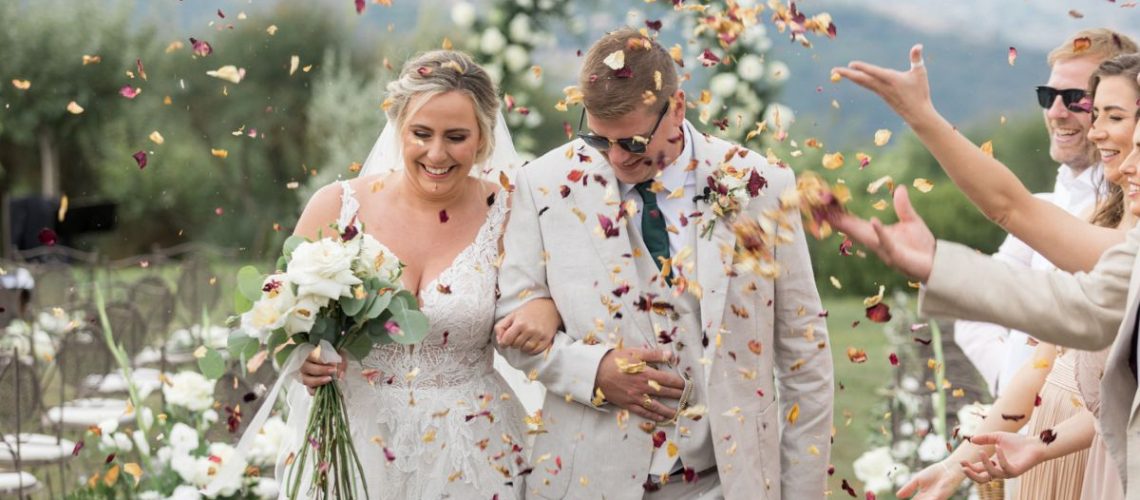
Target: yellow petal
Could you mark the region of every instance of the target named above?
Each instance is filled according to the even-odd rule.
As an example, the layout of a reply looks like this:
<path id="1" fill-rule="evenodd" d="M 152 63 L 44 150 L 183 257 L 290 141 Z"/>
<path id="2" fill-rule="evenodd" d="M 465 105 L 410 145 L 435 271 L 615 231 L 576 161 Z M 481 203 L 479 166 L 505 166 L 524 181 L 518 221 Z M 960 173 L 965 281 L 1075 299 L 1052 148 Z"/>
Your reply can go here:
<path id="1" fill-rule="evenodd" d="M 836 152 L 838 153 L 831 153 L 823 155 L 822 166 L 827 169 L 834 170 L 843 166 L 844 162 L 844 157 L 842 153 Z"/>
<path id="2" fill-rule="evenodd" d="M 290 59 L 290 63 L 289 74 L 291 76 L 295 73 L 299 66 L 299 56 L 293 54 Z"/>
<path id="3" fill-rule="evenodd" d="M 981 145 L 980 148 L 985 154 L 991 157 L 995 156 L 994 155 L 993 150 L 993 146 L 992 141 L 987 141 Z"/>
<path id="4" fill-rule="evenodd" d="M 104 483 L 107 487 L 112 487 L 117 483 L 119 476 L 120 471 L 120 467 L 117 463 L 109 469 L 103 479 Z"/>
<path id="5" fill-rule="evenodd" d="M 15 88 L 19 90 L 26 90 L 30 88 L 31 82 L 27 80 L 12 79 L 12 83 Z"/>
<path id="6" fill-rule="evenodd" d="M 153 142 L 160 145 L 164 143 L 164 138 L 159 131 L 155 130 L 150 134 L 148 138 Z"/>
<path id="7" fill-rule="evenodd" d="M 604 58 L 603 62 L 605 65 L 613 70 L 617 70 L 622 69 L 625 65 L 624 50 L 618 50 L 611 53 Z"/>
<path id="8" fill-rule="evenodd" d="M 134 478 L 135 484 L 137 486 L 141 479 L 143 472 L 140 466 L 136 463 L 128 463 L 123 466 L 123 471 L 128 474 Z"/>
<path id="9" fill-rule="evenodd" d="M 793 425 L 796 423 L 799 417 L 800 408 L 799 408 L 798 402 L 793 404 L 792 408 L 788 412 L 786 418 L 789 423 Z"/>
<path id="10" fill-rule="evenodd" d="M 892 190 L 894 186 L 892 177 L 888 175 L 880 178 L 874 181 L 868 185 L 867 190 L 868 194 L 875 194 L 883 185 L 887 185 L 888 190 Z"/>
<path id="11" fill-rule="evenodd" d="M 891 131 L 887 129 L 880 129 L 875 132 L 874 139 L 874 144 L 879 147 L 886 145 L 889 141 L 892 135 Z"/>
<path id="12" fill-rule="evenodd" d="M 913 186 L 919 191 L 923 193 L 927 193 L 931 191 L 934 187 L 933 183 L 928 180 L 924 178 L 916 178 L 913 182 Z"/>
<path id="13" fill-rule="evenodd" d="M 74 101 L 70 101 L 67 106 L 67 111 L 71 113 L 76 115 L 80 114 L 84 112 L 84 108 Z"/>
<path id="14" fill-rule="evenodd" d="M 215 157 L 224 159 L 228 157 L 228 151 L 224 149 L 215 149 L 211 148 L 211 154 Z"/>
<path id="15" fill-rule="evenodd" d="M 872 207 L 873 208 L 880 211 L 884 211 L 888 206 L 887 202 L 885 200 L 881 199 L 871 205 Z"/>

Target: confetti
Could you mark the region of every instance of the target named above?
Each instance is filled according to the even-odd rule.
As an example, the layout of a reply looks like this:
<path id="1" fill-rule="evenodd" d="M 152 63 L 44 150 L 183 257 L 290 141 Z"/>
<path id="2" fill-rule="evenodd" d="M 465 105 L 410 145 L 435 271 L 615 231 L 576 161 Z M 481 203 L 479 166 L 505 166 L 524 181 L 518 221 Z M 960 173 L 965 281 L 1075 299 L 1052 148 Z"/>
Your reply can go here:
<path id="1" fill-rule="evenodd" d="M 140 150 L 132 155 L 137 164 L 140 170 L 146 167 L 148 162 L 148 158 L 146 152 Z"/>
<path id="2" fill-rule="evenodd" d="M 880 129 L 875 132 L 874 137 L 874 145 L 881 147 L 887 144 L 890 140 L 892 136 L 892 132 L 887 129 Z"/>
<path id="3" fill-rule="evenodd" d="M 838 152 L 834 153 L 829 153 L 824 155 L 821 162 L 823 167 L 830 170 L 834 170 L 842 167 L 845 161 L 842 153 Z"/>
<path id="4" fill-rule="evenodd" d="M 198 57 L 205 57 L 213 53 L 213 48 L 208 42 L 191 37 L 189 40 L 191 41 L 193 54 Z M 179 43 L 179 48 L 182 46 Z"/>
<path id="5" fill-rule="evenodd" d="M 1008 63 L 1010 66 L 1014 66 L 1018 54 L 1016 48 L 1011 46 L 1008 53 Z"/>
<path id="6" fill-rule="evenodd" d="M 11 82 L 16 89 L 21 90 L 27 90 L 30 88 L 31 82 L 26 80 L 13 79 Z"/>
<path id="7" fill-rule="evenodd" d="M 928 180 L 924 178 L 916 178 L 913 182 L 913 186 L 919 191 L 923 193 L 929 193 L 934 187 L 933 183 Z"/>
<path id="8" fill-rule="evenodd" d="M 67 106 L 67 111 L 72 114 L 76 115 L 80 114 L 84 112 L 84 108 L 74 101 L 70 101 Z"/>
<path id="9" fill-rule="evenodd" d="M 245 68 L 240 69 L 233 65 L 225 65 L 216 70 L 207 71 L 206 75 L 227 81 L 235 84 L 239 83 L 245 77 Z"/>
<path id="10" fill-rule="evenodd" d="M 156 144 L 161 145 L 166 141 L 159 131 L 156 130 L 149 134 L 148 139 Z"/>
<path id="11" fill-rule="evenodd" d="M 992 141 L 987 141 L 980 145 L 980 150 L 988 156 L 993 157 L 994 155 L 993 150 L 993 146 Z"/>
<path id="12" fill-rule="evenodd" d="M 613 70 L 619 70 L 625 66 L 625 58 L 623 50 L 618 50 L 611 53 L 604 58 L 603 62 L 605 65 Z"/>
<path id="13" fill-rule="evenodd" d="M 141 93 L 141 88 L 133 88 L 127 85 L 120 88 L 119 93 L 122 97 L 133 100 L 135 98 Z"/>
<path id="14" fill-rule="evenodd" d="M 85 66 L 91 64 L 97 64 L 101 62 L 101 56 L 95 55 L 82 55 L 82 64 Z"/>

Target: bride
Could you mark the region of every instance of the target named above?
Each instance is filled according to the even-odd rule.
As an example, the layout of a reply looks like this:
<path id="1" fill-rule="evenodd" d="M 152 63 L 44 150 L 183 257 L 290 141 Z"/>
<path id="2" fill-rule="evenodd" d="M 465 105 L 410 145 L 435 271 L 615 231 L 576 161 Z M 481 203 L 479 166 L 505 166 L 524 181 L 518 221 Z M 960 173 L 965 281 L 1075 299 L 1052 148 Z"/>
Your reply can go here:
<path id="1" fill-rule="evenodd" d="M 474 175 L 505 169 L 518 161 L 501 117 L 497 90 L 485 71 L 460 51 L 430 51 L 406 63 L 398 79 L 389 84 L 385 106 L 389 121 L 358 178 L 325 186 L 312 197 L 298 221 L 295 234 L 315 239 L 335 225 L 356 224 L 390 249 L 404 263 L 403 286 L 417 295 L 431 324 L 429 335 L 418 345 L 377 345 L 364 360 L 335 366 L 310 357 L 301 368 L 301 381 L 309 390 L 337 379 L 343 385 L 354 444 L 363 465 L 370 498 L 521 498 L 528 467 L 524 459 L 525 413 L 514 393 L 493 367 L 493 337 L 500 239 L 508 213 L 508 194 L 498 184 L 481 180 Z M 561 322 L 551 300 L 532 301 L 542 319 L 508 345 L 537 355 L 547 348 Z M 283 447 L 288 453 L 304 442 L 303 428 L 310 397 L 297 383 L 288 394 L 293 445 Z M 276 477 L 286 477 L 288 457 L 280 458 Z M 311 496 L 306 484 L 300 495 Z"/>

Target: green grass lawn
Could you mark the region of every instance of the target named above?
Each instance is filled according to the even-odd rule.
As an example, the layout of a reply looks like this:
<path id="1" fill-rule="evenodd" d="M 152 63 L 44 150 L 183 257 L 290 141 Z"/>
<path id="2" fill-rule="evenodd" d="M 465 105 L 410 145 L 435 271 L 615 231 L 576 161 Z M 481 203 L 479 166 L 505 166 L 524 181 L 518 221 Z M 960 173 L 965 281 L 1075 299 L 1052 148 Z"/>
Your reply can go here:
<path id="1" fill-rule="evenodd" d="M 889 362 L 890 346 L 885 334 L 884 325 L 867 320 L 861 297 L 824 297 L 823 304 L 829 311 L 828 322 L 835 372 L 834 440 L 830 459 L 836 470 L 828 482 L 833 498 L 848 498 L 840 486 L 845 477 L 862 499 L 863 495 L 862 484 L 856 480 L 851 467 L 852 462 L 870 447 L 870 435 L 890 428 L 889 421 L 884 419 L 885 399 L 879 392 L 891 383 L 894 369 Z M 857 364 L 849 360 L 847 354 L 848 347 L 865 349 L 868 361 Z M 894 498 L 889 493 L 878 498 Z"/>

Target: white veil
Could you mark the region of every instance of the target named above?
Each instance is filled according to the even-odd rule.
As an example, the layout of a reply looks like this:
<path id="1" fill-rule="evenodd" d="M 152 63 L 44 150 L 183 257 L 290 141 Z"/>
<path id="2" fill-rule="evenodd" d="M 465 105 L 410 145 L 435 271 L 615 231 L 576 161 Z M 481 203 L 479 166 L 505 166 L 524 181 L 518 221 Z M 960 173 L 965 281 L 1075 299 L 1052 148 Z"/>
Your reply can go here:
<path id="1" fill-rule="evenodd" d="M 488 159 L 472 168 L 470 175 L 498 183 L 500 172 L 506 174 L 509 179 L 513 179 L 513 171 L 522 165 L 523 161 L 514 146 L 511 135 L 501 110 L 497 116 L 493 132 L 494 148 Z M 392 172 L 403 169 L 404 164 L 399 136 L 394 123 L 389 119 L 360 170 L 360 176 Z"/>

